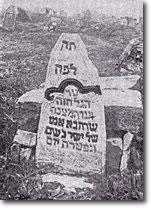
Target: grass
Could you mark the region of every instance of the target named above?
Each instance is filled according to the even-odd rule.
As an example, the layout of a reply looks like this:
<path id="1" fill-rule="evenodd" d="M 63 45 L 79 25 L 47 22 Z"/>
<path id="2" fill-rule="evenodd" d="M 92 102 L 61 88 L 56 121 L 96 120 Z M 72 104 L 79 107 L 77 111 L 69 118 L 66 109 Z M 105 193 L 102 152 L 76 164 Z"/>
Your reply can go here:
<path id="1" fill-rule="evenodd" d="M 0 79 L 0 137 L 1 141 L 0 150 L 0 199 L 31 200 L 39 199 L 62 200 L 137 200 L 143 200 L 143 195 L 142 191 L 143 187 L 141 180 L 143 173 L 136 177 L 136 173 L 130 171 L 123 176 L 116 174 L 117 175 L 107 176 L 103 181 L 100 175 L 95 182 L 97 176 L 93 176 L 94 186 L 93 190 L 88 189 L 78 190 L 74 193 L 68 193 L 61 184 L 54 183 L 50 184 L 43 184 L 40 175 L 41 170 L 40 170 L 34 165 L 34 161 L 18 163 L 14 163 L 11 159 L 9 148 L 12 142 L 17 129 L 18 124 L 13 118 L 15 110 L 16 99 L 26 92 L 39 86 L 45 79 L 50 53 L 57 40 L 61 33 L 62 32 L 53 32 L 51 33 L 42 31 L 40 27 L 33 25 L 23 24 L 25 25 L 19 25 L 20 32 L 16 31 L 12 33 L 4 32 L 0 31 L 1 40 L 0 51 L 1 60 L 7 64 L 1 70 L 9 69 L 9 74 Z M 115 71 L 114 67 L 119 56 L 127 44 L 132 38 L 140 36 L 140 33 L 133 28 L 125 28 L 117 26 L 113 25 L 104 25 L 96 32 L 91 31 L 80 33 L 80 35 L 86 46 L 88 51 L 89 57 L 97 68 L 100 76 L 113 76 L 120 75 L 120 72 Z"/>
<path id="2" fill-rule="evenodd" d="M 7 200 L 38 200 L 42 199 L 57 200 L 106 200 L 104 201 L 111 200 L 143 200 L 142 183 L 142 176 L 137 177 L 129 172 L 122 175 L 116 174 L 108 176 L 105 178 L 103 178 L 99 175 L 93 175 L 92 179 L 94 187 L 93 189 L 86 188 L 82 189 L 76 189 L 75 192 L 68 192 L 62 184 L 56 182 L 50 183 L 43 183 L 42 180 L 41 174 L 45 172 L 45 168 L 39 169 L 36 167 L 34 161 L 32 160 L 28 162 L 23 162 L 19 164 L 12 162 L 8 155 L 7 159 L 3 157 L 3 167 L 1 164 L 0 173 L 0 198 Z M 135 184 L 133 182 L 135 177 Z"/>

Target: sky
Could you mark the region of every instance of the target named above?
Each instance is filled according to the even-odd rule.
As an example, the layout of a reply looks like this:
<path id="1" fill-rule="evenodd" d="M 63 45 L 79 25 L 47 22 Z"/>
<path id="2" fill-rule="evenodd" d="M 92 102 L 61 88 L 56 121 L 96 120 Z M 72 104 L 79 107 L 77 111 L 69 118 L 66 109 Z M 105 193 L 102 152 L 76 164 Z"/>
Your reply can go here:
<path id="1" fill-rule="evenodd" d="M 61 10 L 65 10 L 68 14 L 79 13 L 87 9 L 111 16 L 115 16 L 119 17 L 124 16 L 129 16 L 136 17 L 143 16 L 143 5 L 142 0 L 0 0 L 0 9 L 5 8 L 6 8 L 11 4 L 22 7 L 29 10 L 34 11 L 34 9 L 38 7 L 40 8 L 49 7 L 57 11 Z"/>

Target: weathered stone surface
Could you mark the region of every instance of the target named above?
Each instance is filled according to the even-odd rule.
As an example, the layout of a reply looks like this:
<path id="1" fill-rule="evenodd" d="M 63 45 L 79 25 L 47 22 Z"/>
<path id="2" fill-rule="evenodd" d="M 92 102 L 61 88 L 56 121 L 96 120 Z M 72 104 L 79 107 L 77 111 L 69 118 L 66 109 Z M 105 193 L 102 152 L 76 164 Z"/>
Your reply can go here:
<path id="1" fill-rule="evenodd" d="M 114 130 L 118 130 L 118 131 L 122 130 L 129 131 L 135 133 L 142 132 L 143 130 L 143 123 L 142 119 L 143 115 L 142 109 L 138 108 L 134 108 L 120 107 L 113 106 L 111 107 L 105 107 L 105 117 L 106 127 L 107 131 Z M 32 132 L 37 133 L 38 127 L 39 118 L 40 112 L 40 104 L 38 108 L 34 108 L 31 115 L 26 107 L 24 110 L 24 104 L 20 110 L 19 108 L 19 114 L 16 109 L 16 114 L 18 122 L 18 128 L 23 130 Z M 30 103 L 27 104 L 30 105 Z"/>
<path id="2" fill-rule="evenodd" d="M 42 103 L 44 100 L 44 88 L 39 88 L 41 89 L 35 89 L 28 92 L 27 92 L 20 97 L 17 101 L 17 103 L 29 103 L 27 102 L 36 103 Z"/>
<path id="3" fill-rule="evenodd" d="M 64 189 L 68 192 L 75 192 L 75 189 L 78 188 L 83 189 L 88 188 L 93 189 L 93 184 L 90 183 L 86 181 L 87 179 L 83 177 L 79 177 L 79 178 L 75 176 L 61 175 L 56 175 L 49 173 L 42 176 L 42 182 L 46 183 L 48 182 L 52 182 L 56 181 L 61 184 L 64 185 Z"/>
<path id="4" fill-rule="evenodd" d="M 106 127 L 107 131 L 114 130 L 122 130 L 129 131 L 135 133 L 144 131 L 143 130 L 143 123 L 142 119 L 143 115 L 143 110 L 140 108 L 123 107 L 113 106 L 108 106 L 110 107 L 105 107 L 105 117 Z M 35 103 L 20 103 L 20 107 L 16 109 L 16 113 L 15 117 L 18 121 L 18 128 L 24 130 L 32 132 L 37 133 L 39 120 L 41 104 Z"/>
<path id="5" fill-rule="evenodd" d="M 116 117 L 114 121 L 113 120 L 114 125 L 110 126 L 107 120 L 110 120 L 112 117 L 112 112 L 113 110 L 114 116 L 117 115 L 117 110 L 119 113 L 119 109 L 117 107 L 115 115 L 115 106 L 114 109 L 113 109 L 109 111 L 110 113 L 107 113 L 107 109 L 106 108 L 106 113 L 108 116 L 107 118 L 106 116 L 107 135 L 107 150 L 106 154 L 107 160 L 106 158 L 107 168 L 107 174 L 112 174 L 116 173 L 120 171 L 121 172 L 126 169 L 127 165 L 127 160 L 128 162 L 130 152 L 128 151 L 126 147 L 130 146 L 129 145 L 129 141 L 123 146 L 125 147 L 123 150 L 122 147 L 122 137 L 116 138 L 112 138 L 112 136 L 115 136 L 118 133 L 115 133 L 115 135 L 113 133 L 115 130 L 116 129 L 117 131 L 121 131 L 122 128 L 121 127 L 116 125 Z M 21 140 L 17 140 L 18 143 L 23 144 L 23 143 L 29 146 L 29 144 L 23 142 L 26 141 L 28 136 L 28 126 L 25 122 L 25 124 L 23 124 L 23 128 L 27 130 L 26 135 L 21 134 L 22 137 Z M 31 150 L 27 149 L 25 149 L 23 154 L 23 149 L 21 153 L 23 155 L 20 157 L 28 159 L 31 154 Z M 130 127 L 130 123 L 129 122 L 133 122 L 130 120 L 131 117 L 128 115 L 132 112 L 136 116 L 134 112 L 134 109 L 128 109 L 127 111 L 126 109 L 126 114 L 129 119 L 128 121 L 127 121 L 129 124 Z M 38 123 L 37 118 L 34 123 L 37 124 L 36 125 L 35 129 L 38 129 Z M 21 112 L 20 114 L 20 118 L 21 120 L 23 115 Z M 27 124 L 29 121 L 29 126 L 33 124 L 30 124 L 30 120 L 27 120 Z M 36 135 L 34 134 L 33 140 L 35 141 Z M 111 131 L 113 135 L 111 135 L 107 133 Z M 134 131 L 134 126 L 133 128 L 129 129 Z M 123 128 L 125 129 L 123 130 L 128 130 L 128 128 Z M 37 111 L 36 114 L 38 115 L 39 111 Z M 123 153 L 123 155 L 122 156 L 122 151 L 125 150 Z M 125 108 L 121 110 L 124 111 Z M 27 104 L 30 105 L 30 103 Z M 14 140 L 16 138 L 15 136 Z M 140 112 L 141 114 L 141 109 Z M 121 116 L 122 118 L 122 113 Z"/>
<path id="6" fill-rule="evenodd" d="M 113 90 L 102 90 L 102 97 L 105 108 L 107 106 L 117 106 L 128 107 L 139 108 L 143 108 L 142 103 L 141 97 L 141 93 L 139 91 L 133 90 L 115 90 L 111 89 Z"/>
<path id="7" fill-rule="evenodd" d="M 132 141 L 132 139 L 134 135 L 129 132 L 128 132 L 124 135 L 123 140 L 123 151 L 129 150 L 127 149 L 129 148 Z"/>
<path id="8" fill-rule="evenodd" d="M 120 172 L 120 168 L 122 155 L 122 138 L 110 138 L 108 139 L 107 140 L 107 146 L 106 153 L 107 151 L 106 158 L 106 171 L 108 175 L 109 175 L 113 174 L 118 173 Z"/>
<path id="9" fill-rule="evenodd" d="M 107 138 L 107 148 L 106 159 L 107 157 L 106 165 L 107 163 L 106 168 L 107 174 L 110 175 L 116 173 L 123 173 L 128 167 L 128 163 L 130 155 L 130 147 L 132 140 L 133 136 L 134 135 L 129 132 L 126 132 L 124 136 L 120 138 L 121 137 L 113 138 Z"/>
<path id="10" fill-rule="evenodd" d="M 90 86 L 99 85 L 99 80 L 98 71 L 91 61 L 88 57 L 88 53 L 87 52 L 86 47 L 78 34 L 75 34 L 63 33 L 58 40 L 53 49 L 50 56 L 50 60 L 48 65 L 48 69 L 46 77 L 45 89 L 49 88 L 50 87 L 58 87 L 59 85 L 63 80 L 71 78 L 76 79 L 81 82 L 84 86 Z"/>
<path id="11" fill-rule="evenodd" d="M 134 136 L 134 135 L 129 132 L 128 132 L 124 135 L 123 140 L 123 149 L 122 147 L 123 152 L 121 160 L 120 171 L 122 173 L 128 169 L 128 163 L 130 156 L 130 147 L 132 140 Z"/>
<path id="12" fill-rule="evenodd" d="M 16 137 L 11 147 L 11 160 L 17 163 L 19 163 L 23 161 L 27 161 L 31 159 L 34 159 L 35 158 L 34 153 L 35 155 L 35 142 L 36 140 L 35 135 L 31 136 L 33 137 L 29 139 L 29 132 L 24 132 L 24 133 L 23 137 L 17 138 Z M 28 141 L 27 143 L 25 140 L 26 138 Z M 21 134 L 20 135 L 21 137 Z"/>
<path id="13" fill-rule="evenodd" d="M 107 130 L 123 130 L 135 133 L 142 132 L 143 128 L 143 110 L 140 108 L 122 107 L 115 106 L 111 106 L 109 107 L 105 107 L 105 111 L 106 125 Z"/>
<path id="14" fill-rule="evenodd" d="M 109 78 L 99 78 L 101 79 L 100 84 L 102 91 L 103 100 L 104 106 L 122 106 L 131 107 L 142 108 L 142 103 L 141 94 L 139 91 L 135 90 L 127 90 L 128 86 L 130 88 L 134 86 L 136 83 L 139 77 L 140 76 L 132 76 L 130 79 L 130 81 L 126 81 L 130 78 L 129 77 L 123 78 L 124 77 L 120 78 L 117 77 L 113 78 L 107 77 Z M 39 88 L 41 89 L 32 90 L 26 93 L 18 99 L 18 103 L 20 102 L 24 103 L 25 102 L 33 102 L 42 103 L 44 100 L 44 88 Z M 122 83 L 117 85 L 117 83 Z M 126 97 L 127 99 L 124 98 Z M 122 84 L 123 82 L 123 86 Z"/>
<path id="15" fill-rule="evenodd" d="M 118 90 L 122 89 L 124 90 L 129 89 L 134 86 L 137 82 L 139 80 L 140 76 L 136 75 L 132 75 L 130 76 L 123 76 L 119 77 L 121 76 L 109 77 L 99 77 L 99 82 L 102 90 L 103 89 L 120 89 Z"/>
<path id="16" fill-rule="evenodd" d="M 16 107 L 15 112 L 14 119 L 18 121 L 17 122 L 18 129 L 15 136 L 13 141 L 14 143 L 12 150 L 13 159 L 18 162 L 19 160 L 19 158 L 23 158 L 27 160 L 31 157 L 32 153 L 32 146 L 33 148 L 36 144 L 37 138 L 38 125 L 39 121 L 41 104 L 32 102 L 27 102 L 23 103 L 18 103 Z M 16 151 L 18 152 L 15 153 L 15 150 Z M 21 147 L 22 145 L 22 149 Z"/>
<path id="17" fill-rule="evenodd" d="M 16 11 L 14 6 L 12 5 L 8 7 L 6 11 L 3 19 L 2 26 L 3 28 L 10 31 L 10 30 L 14 30 L 15 28 L 16 15 Z"/>
<path id="18" fill-rule="evenodd" d="M 139 39 L 134 39 L 132 40 L 131 40 L 119 58 L 117 65 L 117 69 L 124 75 L 129 74 L 141 74 L 143 71 L 143 40 Z"/>
<path id="19" fill-rule="evenodd" d="M 129 149 L 132 139 L 133 135 L 129 132 L 125 134 L 123 138 L 118 137 L 116 138 L 110 138 L 113 136 L 109 135 L 108 134 L 107 142 L 106 161 L 107 168 L 106 170 L 109 175 L 119 172 L 123 173 L 122 172 L 127 169 L 130 152 L 130 149 Z M 22 158 L 26 158 L 27 161 L 31 156 L 32 152 L 32 149 L 26 147 L 32 147 L 35 145 L 36 145 L 37 134 L 26 131 L 19 130 L 18 129 L 17 134 L 14 139 L 14 143 L 15 142 L 24 146 L 26 146 L 20 150 L 20 157 Z M 116 133 L 111 135 L 121 134 L 120 133 L 116 132 L 114 132 Z M 15 154 L 19 154 L 19 152 Z"/>
<path id="20" fill-rule="evenodd" d="M 142 108 L 141 94 L 135 90 L 127 90 L 133 87 L 139 81 L 139 76 L 110 77 L 97 77 L 97 72 L 96 68 L 93 66 L 91 61 L 89 61 L 86 49 L 80 53 L 78 48 L 73 47 L 74 51 L 70 50 L 71 54 L 68 52 L 66 45 L 60 47 L 61 42 L 61 38 L 60 38 L 53 51 L 49 64 L 46 82 L 46 84 L 39 89 L 29 91 L 18 99 L 18 105 L 21 107 L 17 109 L 19 128 L 26 131 L 30 131 L 36 133 L 35 136 L 36 139 L 41 105 L 45 101 L 44 96 L 45 90 L 51 86 L 58 86 L 65 79 L 76 78 L 80 79 L 81 83 L 87 86 L 95 83 L 101 86 L 102 90 L 102 99 L 104 103 L 105 107 L 105 119 L 107 135 L 106 159 L 107 163 L 107 173 L 110 174 L 116 173 L 123 170 L 127 168 L 127 162 L 129 158 L 129 147 L 131 139 L 125 139 L 125 137 L 116 137 L 108 136 L 108 132 L 113 131 L 129 131 L 135 133 L 141 132 L 143 127 L 142 118 L 143 113 Z M 69 66 L 65 69 L 63 66 L 67 65 L 65 60 L 68 60 L 77 65 L 77 69 L 72 71 L 71 72 Z M 50 157 L 52 162 L 57 161 L 61 161 L 59 158 L 52 160 L 52 158 L 56 158 L 55 153 L 58 157 L 58 155 L 55 144 L 51 151 L 52 152 Z M 70 91 L 70 85 L 69 88 L 65 89 L 64 94 L 62 98 L 78 98 L 75 96 L 67 97 L 65 92 Z M 84 76 L 84 72 L 80 75 L 81 71 L 84 67 L 84 70 L 88 69 L 88 77 Z M 90 74 L 89 73 L 93 69 L 95 72 L 93 77 L 90 81 L 89 78 Z M 46 152 L 46 148 L 42 147 L 45 141 L 43 140 L 40 144 L 42 151 Z M 48 106 L 60 107 L 58 104 L 52 105 L 48 100 Z M 57 55 L 58 48 L 62 49 L 62 54 Z M 52 67 L 57 65 L 57 61 L 59 61 L 59 68 Z M 55 99 L 58 94 L 60 97 L 60 93 L 56 94 L 53 93 Z M 27 135 L 22 135 L 25 139 L 28 138 L 28 132 Z M 72 85 L 71 90 L 78 90 L 78 88 L 73 88 Z M 76 55 L 76 48 L 80 55 Z M 80 61 L 74 63 L 75 58 Z M 127 133 L 128 137 L 132 137 L 130 133 Z M 86 64 L 83 64 L 82 60 L 85 60 Z M 80 42 L 76 45 L 81 44 L 81 40 L 77 40 Z M 23 155 L 25 155 L 27 152 L 23 150 L 24 151 Z M 45 121 L 41 123 L 43 127 Z M 55 130 L 56 129 L 55 125 L 52 126 Z M 42 139 L 46 135 L 42 134 Z M 97 78 L 94 83 L 95 75 Z M 72 40 L 68 37 L 69 39 L 68 43 Z M 96 100 L 94 96 L 92 100 Z M 45 118 L 49 115 L 45 114 Z M 28 152 L 27 156 L 27 158 L 30 154 Z M 69 160 L 71 164 L 71 162 L 71 156 Z M 50 117 L 53 113 L 51 111 Z M 19 143 L 23 142 L 18 140 Z M 66 37 L 63 34 L 62 37 Z M 79 73 L 77 70 L 79 67 Z M 79 74 L 73 74 L 78 72 Z M 64 163 L 62 159 L 62 165 Z M 78 170 L 77 166 L 75 170 Z M 82 155 L 80 159 L 82 160 Z M 71 166 L 69 164 L 68 168 Z M 74 38 L 76 39 L 76 35 Z M 53 57 L 55 54 L 55 58 Z M 93 83 L 91 82 L 93 79 Z M 55 113 L 59 113 L 58 111 Z M 64 155 L 63 153 L 61 157 Z M 65 159 L 67 160 L 67 156 Z M 55 164 L 59 164 L 58 162 Z"/>
<path id="21" fill-rule="evenodd" d="M 34 153 L 32 152 L 35 150 L 37 139 L 37 133 L 35 133 L 18 129 L 13 141 L 13 145 L 11 147 L 11 151 L 12 159 L 17 162 L 20 162 L 22 160 L 28 160 L 32 157 Z"/>
<path id="22" fill-rule="evenodd" d="M 16 106 L 15 112 L 14 119 L 17 120 L 18 125 L 18 129 L 19 129 L 35 133 L 37 133 L 38 129 L 38 126 L 40 114 L 41 104 L 32 102 L 33 103 L 30 102 L 26 103 L 18 103 L 17 108 Z"/>
<path id="23" fill-rule="evenodd" d="M 36 154 L 37 164 L 48 163 L 53 163 L 56 165 L 60 165 L 66 169 L 78 171 L 92 171 L 102 173 L 104 173 L 106 149 L 106 134 L 105 123 L 104 106 L 102 100 L 101 91 L 98 82 L 98 78 L 99 78 L 97 70 L 90 60 L 89 60 L 86 48 L 79 35 L 75 34 L 62 34 L 60 37 L 51 53 L 45 85 L 45 100 L 42 105 L 37 140 Z"/>
<path id="24" fill-rule="evenodd" d="M 21 144 L 28 147 L 32 147 L 36 145 L 36 139 L 37 135 L 38 134 L 27 131 L 25 131 L 18 129 L 17 133 L 14 138 L 14 142 L 19 143 L 17 144 Z"/>
<path id="25" fill-rule="evenodd" d="M 40 163 L 44 162 L 48 163 L 52 162 L 62 166 L 68 169 L 73 169 L 79 171 L 81 170 L 86 171 L 94 170 L 97 171 L 101 171 L 105 164 L 105 149 L 106 143 L 105 130 L 105 126 L 104 109 L 100 99 L 99 95 L 94 95 L 90 93 L 83 95 L 79 93 L 76 97 L 72 97 L 68 96 L 68 93 L 63 93 L 63 95 L 59 94 L 53 94 L 54 100 L 50 102 L 46 102 L 42 108 L 41 112 L 43 112 L 39 127 L 39 132 L 37 146 L 37 161 Z M 69 105 L 62 104 L 65 100 L 72 101 Z M 84 100 L 87 102 L 82 104 L 80 100 Z M 60 108 L 65 110 L 61 114 Z M 87 115 L 83 114 L 86 112 Z M 79 104 L 76 103 L 79 101 Z M 65 116 L 62 115 L 65 113 Z"/>
<path id="26" fill-rule="evenodd" d="M 138 91 L 130 90 L 123 91 L 117 90 L 103 90 L 102 89 L 105 106 L 105 113 L 107 129 L 108 130 L 112 129 L 116 130 L 126 130 L 136 132 L 141 131 L 143 127 L 142 118 L 143 113 L 142 109 L 141 95 Z M 27 130 L 30 125 L 30 116 L 31 114 L 33 119 L 32 125 L 36 126 L 33 129 L 33 126 L 30 131 L 32 131 L 36 132 L 35 128 L 37 129 L 38 125 L 38 120 L 41 104 L 43 100 L 44 87 L 42 87 L 42 88 L 34 90 L 32 90 L 26 93 L 18 99 L 18 103 L 20 104 L 20 108 L 16 109 L 16 113 L 19 117 L 19 120 L 20 128 L 23 129 Z M 105 88 L 112 87 L 116 87 L 115 83 L 116 79 L 119 81 L 118 78 L 114 77 L 111 82 L 109 81 L 109 83 L 113 83 L 111 84 L 107 84 L 107 81 L 104 81 L 105 85 Z M 132 82 L 123 85 L 131 87 L 131 83 L 135 84 L 137 79 L 137 77 L 135 77 L 131 76 Z M 121 83 L 126 81 L 130 78 L 125 76 L 124 78 L 121 78 Z M 101 78 L 105 80 L 110 80 L 110 78 Z M 30 113 L 30 108 L 33 108 L 32 113 Z M 132 121 L 134 116 L 136 122 Z M 127 99 L 125 101 L 125 97 L 126 95 Z M 27 106 L 30 105 L 29 110 Z M 29 125 L 26 124 L 26 122 L 29 123 Z M 36 110 L 36 107 L 33 106 L 37 106 Z M 28 117 L 29 114 L 29 119 Z"/>
<path id="27" fill-rule="evenodd" d="M 24 161 L 22 160 L 27 161 L 31 159 L 33 155 L 32 154 L 32 148 L 21 148 L 20 151 L 19 155 L 20 154 L 19 156 L 20 160 L 19 162 Z"/>

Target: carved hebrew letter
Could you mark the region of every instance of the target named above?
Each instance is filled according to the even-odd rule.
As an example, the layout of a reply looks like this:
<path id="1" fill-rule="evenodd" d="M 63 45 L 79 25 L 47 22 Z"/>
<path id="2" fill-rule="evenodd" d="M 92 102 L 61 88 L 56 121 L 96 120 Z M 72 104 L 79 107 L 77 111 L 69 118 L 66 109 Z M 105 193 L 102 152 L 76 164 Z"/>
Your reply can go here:
<path id="1" fill-rule="evenodd" d="M 45 133 L 46 134 L 47 134 L 51 135 L 53 131 L 53 128 L 48 126 L 46 126 Z"/>
<path id="2" fill-rule="evenodd" d="M 62 128 L 62 133 L 61 138 L 66 138 L 66 130 L 65 132 Z"/>
<path id="3" fill-rule="evenodd" d="M 70 64 L 70 70 L 72 70 L 74 75 L 76 75 L 77 69 L 73 64 Z"/>
<path id="4" fill-rule="evenodd" d="M 77 107 L 79 107 L 79 103 L 80 101 L 76 98 L 74 98 L 74 102 L 75 102 Z"/>
<path id="5" fill-rule="evenodd" d="M 78 133 L 73 133 L 73 140 L 75 141 L 79 141 L 80 139 L 80 134 Z"/>
<path id="6" fill-rule="evenodd" d="M 72 128 L 72 120 L 67 120 L 66 127 L 67 128 Z"/>
<path id="7" fill-rule="evenodd" d="M 96 132 L 98 125 L 97 123 L 89 123 L 90 132 L 91 131 L 95 131 Z"/>
<path id="8" fill-rule="evenodd" d="M 92 120 L 96 117 L 92 114 L 94 113 L 90 111 L 88 111 L 89 116 L 88 117 L 89 120 L 91 117 Z"/>
<path id="9" fill-rule="evenodd" d="M 72 100 L 70 99 L 66 99 L 66 102 L 68 106 L 72 106 Z"/>
<path id="10" fill-rule="evenodd" d="M 80 135 L 80 139 L 84 139 L 84 134 L 82 132 Z"/>
<path id="11" fill-rule="evenodd" d="M 98 139 L 98 135 L 92 135 L 92 141 L 93 143 L 97 143 Z"/>
<path id="12" fill-rule="evenodd" d="M 87 103 L 87 108 L 90 108 L 90 100 L 85 100 L 85 103 Z"/>
<path id="13" fill-rule="evenodd" d="M 74 48 L 74 50 L 76 50 L 76 46 L 74 42 L 71 42 L 69 43 L 70 47 L 69 45 L 69 50 L 72 50 L 72 45 Z"/>
<path id="14" fill-rule="evenodd" d="M 58 118 L 56 117 L 54 117 L 54 119 L 53 124 L 56 125 L 57 125 Z"/>
<path id="15" fill-rule="evenodd" d="M 84 111 L 84 119 L 89 119 L 88 115 L 87 117 L 88 113 L 87 111 Z"/>
<path id="16" fill-rule="evenodd" d="M 65 89 L 65 92 L 69 94 L 69 96 L 71 96 L 71 92 L 70 89 Z"/>
<path id="17" fill-rule="evenodd" d="M 49 116 L 49 124 L 53 124 L 54 118 L 53 116 Z"/>
<path id="18" fill-rule="evenodd" d="M 80 129 L 84 130 L 84 123 L 83 122 L 79 122 L 79 130 L 82 130 Z"/>
<path id="19" fill-rule="evenodd" d="M 86 137 L 88 138 L 88 142 L 91 142 L 91 136 L 89 132 L 86 132 Z"/>
<path id="20" fill-rule="evenodd" d="M 57 105 L 62 105 L 63 104 L 62 97 L 57 96 L 55 100 Z"/>
<path id="21" fill-rule="evenodd" d="M 64 40 L 62 40 L 61 52 L 65 44 L 65 48 L 68 49 L 68 41 Z"/>
<path id="22" fill-rule="evenodd" d="M 57 115 L 61 115 L 61 108 L 59 107 L 56 108 L 56 113 Z"/>
<path id="23" fill-rule="evenodd" d="M 63 67 L 63 71 L 62 74 L 64 75 L 69 74 L 69 69 L 68 65 L 64 65 Z"/>
<path id="24" fill-rule="evenodd" d="M 62 116 L 66 117 L 67 115 L 67 109 L 62 108 Z"/>
<path id="25" fill-rule="evenodd" d="M 84 152 L 88 152 L 89 151 L 89 147 L 88 144 L 83 144 L 83 150 Z"/>
<path id="26" fill-rule="evenodd" d="M 62 144 L 62 148 L 68 148 L 68 141 L 64 141 L 63 139 Z"/>
<path id="27" fill-rule="evenodd" d="M 78 94 L 78 90 L 76 89 L 72 89 L 72 92 L 73 96 L 77 96 Z"/>
<path id="28" fill-rule="evenodd" d="M 64 119 L 63 118 L 59 118 L 58 121 L 58 126 L 59 126 L 63 127 L 64 125 Z"/>
<path id="29" fill-rule="evenodd" d="M 89 146 L 89 152 L 94 152 L 94 147 L 91 143 Z"/>
<path id="30" fill-rule="evenodd" d="M 88 142 L 92 142 L 91 141 L 94 143 L 97 143 L 98 139 L 98 135 L 97 134 L 93 134 L 91 135 L 88 131 L 86 134 L 86 137 L 88 137 Z"/>
<path id="31" fill-rule="evenodd" d="M 86 126 L 86 130 L 89 130 L 89 127 L 87 123 L 85 122 L 84 121 L 83 125 Z"/>
<path id="32" fill-rule="evenodd" d="M 72 100 L 67 98 L 64 98 L 64 103 L 63 101 L 64 105 L 68 106 L 72 106 Z"/>
<path id="33" fill-rule="evenodd" d="M 49 136 L 47 136 L 47 143 L 48 145 L 52 145 L 52 138 Z"/>
<path id="34" fill-rule="evenodd" d="M 69 142 L 69 143 L 72 147 L 72 149 L 75 149 L 75 144 L 73 142 Z"/>
<path id="35" fill-rule="evenodd" d="M 81 151 L 82 149 L 82 143 L 76 143 L 76 150 L 77 150 Z"/>
<path id="36" fill-rule="evenodd" d="M 78 141 L 82 138 L 83 139 L 84 138 L 84 134 L 82 133 L 75 133 L 77 132 L 73 133 L 73 139 L 74 141 Z"/>
<path id="37" fill-rule="evenodd" d="M 62 72 L 62 65 L 58 64 L 55 64 L 55 74 L 61 74 Z"/>
<path id="38" fill-rule="evenodd" d="M 74 138 L 73 132 L 68 131 L 69 136 L 70 134 L 70 139 Z"/>
<path id="39" fill-rule="evenodd" d="M 76 130 L 77 130 L 77 121 L 73 121 L 73 125 L 72 128 Z"/>
<path id="40" fill-rule="evenodd" d="M 73 118 L 78 119 L 79 119 L 79 112 L 77 111 L 73 111 Z"/>
<path id="41" fill-rule="evenodd" d="M 79 111 L 79 116 L 81 113 L 81 117 L 83 120 L 84 116 L 84 112 L 83 111 Z"/>
<path id="42" fill-rule="evenodd" d="M 60 130 L 61 129 L 54 128 L 53 132 L 54 136 L 55 137 L 59 137 L 60 133 L 61 133 Z"/>
<path id="43" fill-rule="evenodd" d="M 80 100 L 80 106 L 78 107 L 83 108 L 87 108 L 87 107 L 84 100 Z"/>
<path id="44" fill-rule="evenodd" d="M 56 111 L 55 107 L 51 106 L 50 110 L 51 114 L 55 114 L 55 109 Z"/>
<path id="45" fill-rule="evenodd" d="M 68 109 L 68 116 L 71 118 L 73 118 L 73 113 L 75 112 L 71 109 Z"/>
<path id="46" fill-rule="evenodd" d="M 54 145 L 58 144 L 57 145 L 59 144 L 59 139 L 57 138 L 53 138 L 54 144 Z"/>

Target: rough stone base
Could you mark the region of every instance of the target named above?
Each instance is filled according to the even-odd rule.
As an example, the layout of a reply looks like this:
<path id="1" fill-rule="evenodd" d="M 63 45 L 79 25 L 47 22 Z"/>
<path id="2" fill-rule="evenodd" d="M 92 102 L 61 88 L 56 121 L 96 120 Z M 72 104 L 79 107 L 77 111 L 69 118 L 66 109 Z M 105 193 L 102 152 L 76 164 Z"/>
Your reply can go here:
<path id="1" fill-rule="evenodd" d="M 87 188 L 93 189 L 93 184 L 89 182 L 86 181 L 88 180 L 84 177 L 80 177 L 64 175 L 57 175 L 50 173 L 43 175 L 42 178 L 42 182 L 46 183 L 48 182 L 52 182 L 56 181 L 61 184 L 64 185 L 64 189 L 68 192 L 75 192 L 75 189 L 78 188 L 82 189 Z"/>

